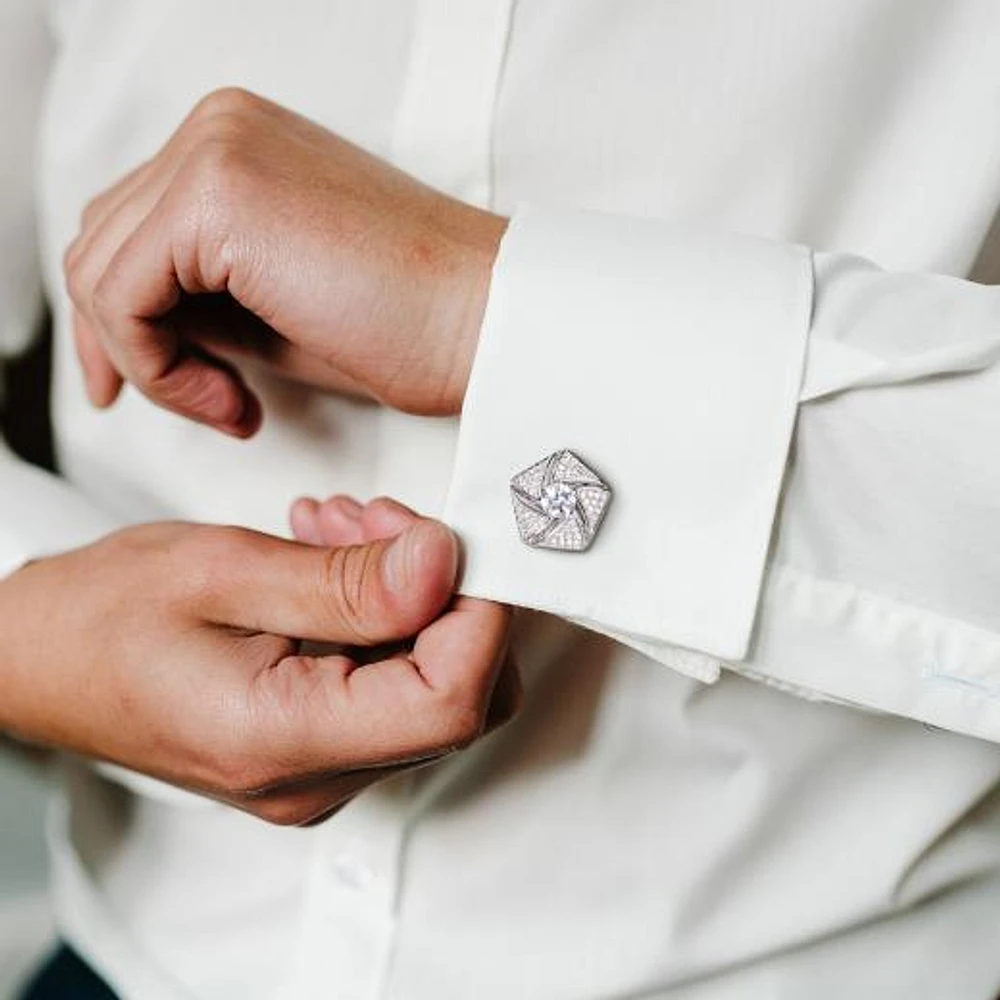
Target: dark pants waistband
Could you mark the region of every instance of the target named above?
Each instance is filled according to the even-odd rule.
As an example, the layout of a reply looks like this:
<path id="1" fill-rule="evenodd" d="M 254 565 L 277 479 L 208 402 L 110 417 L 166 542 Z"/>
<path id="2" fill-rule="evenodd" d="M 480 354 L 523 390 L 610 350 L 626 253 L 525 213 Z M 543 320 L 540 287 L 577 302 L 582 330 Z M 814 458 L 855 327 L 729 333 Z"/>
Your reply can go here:
<path id="1" fill-rule="evenodd" d="M 20 1000 L 119 1000 L 103 980 L 70 948 L 61 945 L 36 973 L 20 996 Z"/>

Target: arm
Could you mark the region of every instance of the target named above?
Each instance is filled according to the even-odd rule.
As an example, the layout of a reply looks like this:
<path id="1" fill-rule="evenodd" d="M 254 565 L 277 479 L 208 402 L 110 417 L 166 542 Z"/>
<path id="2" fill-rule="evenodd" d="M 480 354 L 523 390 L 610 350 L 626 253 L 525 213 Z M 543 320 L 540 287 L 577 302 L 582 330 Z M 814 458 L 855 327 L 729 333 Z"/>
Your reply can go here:
<path id="1" fill-rule="evenodd" d="M 506 610 L 471 598 L 452 600 L 458 547 L 446 528 L 382 500 L 368 512 L 362 543 L 317 548 L 234 528 L 174 523 L 129 528 L 83 548 L 33 562 L 0 582 L 0 731 L 128 768 L 278 823 L 305 823 L 325 817 L 360 791 L 390 774 L 462 747 L 507 719 L 516 706 L 516 676 L 505 658 Z M 356 646 L 392 644 L 385 659 L 368 656 L 360 670 Z M 309 655 L 300 647 L 303 640 L 337 647 L 330 655 Z"/>
<path id="2" fill-rule="evenodd" d="M 448 530 L 385 501 L 371 505 L 350 544 L 328 533 L 318 549 L 234 528 L 178 524 L 147 525 L 113 532 L 114 523 L 63 480 L 25 464 L 0 443 L 0 733 L 86 755 L 114 767 L 115 776 L 134 789 L 176 802 L 192 799 L 162 782 L 225 802 L 277 823 L 304 823 L 323 818 L 367 786 L 416 762 L 446 754 L 507 720 L 516 707 L 516 672 L 505 659 L 506 609 L 470 599 L 452 601 L 458 550 Z M 0 346 L 11 351 L 24 344 L 37 320 L 41 298 L 31 219 L 31 137 L 45 63 L 31 58 L 44 48 L 39 2 L 0 2 Z M 357 669 L 348 647 L 415 636 L 399 653 Z M 300 639 L 344 645 L 340 655 L 300 656 Z"/>
<path id="3" fill-rule="evenodd" d="M 95 402 L 108 405 L 126 378 L 156 402 L 233 434 L 253 434 L 261 414 L 229 360 L 247 348 L 246 319 L 254 316 L 262 357 L 292 377 L 335 387 L 339 378 L 384 403 L 418 413 L 464 413 L 447 513 L 468 546 L 464 593 L 557 613 L 628 643 L 684 672 L 712 681 L 725 666 L 812 696 L 838 698 L 1000 741 L 1000 610 L 996 606 L 1000 465 L 994 456 L 1000 291 L 944 276 L 891 274 L 850 256 L 645 220 L 577 212 L 523 211 L 510 224 L 488 281 L 505 221 L 428 189 L 310 122 L 250 95 L 224 91 L 203 101 L 170 144 L 122 187 L 96 199 L 67 261 L 81 349 Z M 512 519 L 508 479 L 551 451 L 575 449 L 609 480 L 616 494 L 595 545 L 583 555 L 541 551 L 522 545 Z M 228 315 L 198 294 L 227 292 Z"/>

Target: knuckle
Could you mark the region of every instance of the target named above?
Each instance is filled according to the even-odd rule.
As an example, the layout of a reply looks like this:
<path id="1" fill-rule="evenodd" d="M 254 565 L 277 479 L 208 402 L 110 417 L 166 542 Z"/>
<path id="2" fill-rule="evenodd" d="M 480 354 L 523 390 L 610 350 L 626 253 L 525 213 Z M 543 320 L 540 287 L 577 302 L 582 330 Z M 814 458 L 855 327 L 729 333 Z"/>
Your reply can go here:
<path id="1" fill-rule="evenodd" d="M 81 256 L 81 246 L 83 234 L 82 231 L 64 250 L 62 258 L 62 269 L 67 278 L 67 285 L 69 285 L 72 277 L 76 271 L 78 262 Z M 73 289 L 69 287 L 70 294 L 72 297 Z"/>
<path id="2" fill-rule="evenodd" d="M 170 541 L 170 553 L 176 565 L 176 572 L 172 574 L 177 583 L 182 601 L 195 607 L 206 604 L 217 595 L 223 583 L 223 568 L 232 565 L 244 555 L 250 533 L 243 529 L 211 525 L 205 525 L 177 536 Z"/>
<path id="3" fill-rule="evenodd" d="M 244 741 L 244 745 L 232 746 L 217 753 L 212 764 L 212 781 L 231 800 L 244 803 L 251 808 L 263 806 L 278 797 L 279 790 L 285 780 L 285 775 L 279 773 L 278 767 L 265 756 L 254 752 Z"/>
<path id="4" fill-rule="evenodd" d="M 253 691 L 254 728 L 266 740 L 268 759 L 295 761 L 297 747 L 317 716 L 317 704 L 322 705 L 324 674 L 317 667 L 316 658 L 288 651 L 287 640 L 277 637 L 269 646 L 267 659 L 270 664 L 268 669 L 256 675 Z"/>
<path id="5" fill-rule="evenodd" d="M 378 591 L 374 584 L 374 577 L 377 571 L 377 554 L 373 545 L 340 547 L 323 551 L 319 583 L 320 605 L 333 613 L 338 621 L 358 644 L 366 645 L 377 641 L 369 623 L 372 615 L 372 595 Z"/>
<path id="6" fill-rule="evenodd" d="M 133 552 L 141 554 L 151 553 L 162 547 L 165 539 L 174 537 L 175 522 L 152 522 L 146 524 L 130 525 L 116 529 L 103 537 L 102 543 L 115 552 Z"/>
<path id="7" fill-rule="evenodd" d="M 223 125 L 215 124 L 199 142 L 191 161 L 197 187 L 203 191 L 220 195 L 228 191 L 244 170 L 247 155 L 242 130 L 238 123 L 227 122 Z"/>
<path id="8" fill-rule="evenodd" d="M 311 821 L 322 808 L 314 803 L 299 800 L 279 795 L 251 804 L 251 811 L 259 818 L 270 824 L 283 827 L 293 827 L 305 825 Z"/>
<path id="9" fill-rule="evenodd" d="M 116 317 L 117 290 L 114 272 L 109 268 L 94 284 L 90 294 L 90 298 L 93 314 L 106 325 Z"/>
<path id="10" fill-rule="evenodd" d="M 107 203 L 108 199 L 108 195 L 103 193 L 92 198 L 87 202 L 82 211 L 80 216 L 81 228 L 85 230 L 94 224 L 103 211 L 104 207 Z"/>
<path id="11" fill-rule="evenodd" d="M 201 98 L 195 106 L 190 117 L 194 121 L 225 115 L 237 115 L 251 112 L 260 106 L 262 99 L 246 89 L 236 86 L 226 86 L 212 91 Z"/>
<path id="12" fill-rule="evenodd" d="M 82 306 L 89 300 L 90 284 L 84 264 L 85 259 L 74 244 L 66 252 L 64 259 L 64 266 L 67 290 L 71 300 L 78 306 Z"/>
<path id="13" fill-rule="evenodd" d="M 189 557 L 193 547 L 189 542 L 180 544 L 174 552 L 172 562 L 179 563 L 180 571 L 176 576 L 176 598 L 178 605 L 194 610 L 205 606 L 215 592 L 217 576 L 211 561 Z"/>
<path id="14" fill-rule="evenodd" d="M 232 225 L 240 206 L 251 203 L 254 196 L 253 140 L 240 123 L 227 119 L 208 128 L 184 163 L 177 185 L 185 202 L 193 200 L 196 211 L 185 211 L 176 224 L 191 227 L 199 245 L 204 240 L 203 253 L 221 253 L 225 251 L 225 235 Z"/>
<path id="15" fill-rule="evenodd" d="M 254 112 L 262 102 L 259 97 L 238 88 L 226 88 L 208 95 L 195 110 L 189 130 L 192 153 L 208 170 L 230 169 L 243 163 L 240 153 L 245 150 L 252 139 Z"/>
<path id="16" fill-rule="evenodd" d="M 402 530 L 419 520 L 418 515 L 412 510 L 391 497 L 385 496 L 379 496 L 370 500 L 366 505 L 370 514 L 380 521 L 397 529 Z"/>
<path id="17" fill-rule="evenodd" d="M 315 826 L 325 822 L 331 819 L 335 816 L 357 796 L 351 795 L 346 797 L 342 800 L 326 807 L 321 808 L 315 813 L 296 825 L 303 828 Z"/>
<path id="18" fill-rule="evenodd" d="M 236 557 L 246 544 L 252 544 L 253 533 L 243 528 L 211 524 L 197 526 L 188 536 L 189 542 L 196 545 L 208 560 L 215 561 Z"/>
<path id="19" fill-rule="evenodd" d="M 445 749 L 461 749 L 478 740 L 486 731 L 489 721 L 492 698 L 495 684 L 491 683 L 491 676 L 478 673 L 456 677 L 447 684 L 440 684 L 434 690 L 433 708 L 430 713 Z"/>
<path id="20" fill-rule="evenodd" d="M 471 745 L 483 735 L 486 719 L 485 707 L 464 701 L 460 703 L 447 703 L 440 725 L 439 736 L 441 748 L 446 751 L 461 750 Z"/>
<path id="21" fill-rule="evenodd" d="M 194 111 L 185 127 L 186 165 L 189 170 L 194 170 L 199 181 L 203 184 L 230 176 L 245 160 L 248 148 L 252 143 L 253 121 L 241 99 L 234 99 L 229 95 L 234 92 L 226 90 L 209 95 Z"/>
<path id="22" fill-rule="evenodd" d="M 272 825 L 283 827 L 292 827 L 301 825 L 307 819 L 301 807 L 288 803 L 282 799 L 278 798 L 256 804 L 252 810 L 259 818 Z"/>
<path id="23" fill-rule="evenodd" d="M 99 543 L 108 547 L 108 551 L 116 555 L 127 555 L 149 559 L 168 552 L 190 531 L 190 526 L 182 522 L 170 521 L 162 521 L 121 527 L 103 537 Z"/>

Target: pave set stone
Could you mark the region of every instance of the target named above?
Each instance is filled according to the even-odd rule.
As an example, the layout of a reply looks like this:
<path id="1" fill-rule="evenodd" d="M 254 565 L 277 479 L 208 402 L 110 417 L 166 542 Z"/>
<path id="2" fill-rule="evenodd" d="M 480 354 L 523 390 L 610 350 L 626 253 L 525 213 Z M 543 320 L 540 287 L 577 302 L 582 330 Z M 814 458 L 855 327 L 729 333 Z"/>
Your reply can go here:
<path id="1" fill-rule="evenodd" d="M 522 540 L 531 547 L 570 551 L 583 551 L 591 544 L 604 517 L 611 498 L 611 489 L 596 472 L 571 451 L 567 449 L 555 452 L 514 476 L 510 484 L 514 516 Z"/>

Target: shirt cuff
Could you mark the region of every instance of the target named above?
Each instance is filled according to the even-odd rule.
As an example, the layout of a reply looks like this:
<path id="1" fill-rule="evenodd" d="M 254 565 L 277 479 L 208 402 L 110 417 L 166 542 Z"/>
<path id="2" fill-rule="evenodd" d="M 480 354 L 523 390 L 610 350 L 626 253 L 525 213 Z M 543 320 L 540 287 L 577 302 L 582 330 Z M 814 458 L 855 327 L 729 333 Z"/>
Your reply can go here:
<path id="1" fill-rule="evenodd" d="M 707 674 L 704 656 L 738 660 L 746 655 L 797 408 L 812 301 L 812 257 L 805 248 L 740 236 L 707 234 L 670 223 L 591 213 L 523 208 L 513 218 L 500 248 L 465 403 L 445 516 L 466 543 L 462 593 L 558 614 L 612 634 L 693 651 L 694 673 Z M 515 528 L 509 485 L 511 477 L 556 450 L 572 449 L 611 486 L 614 495 L 593 545 L 582 553 L 526 547 Z"/>

